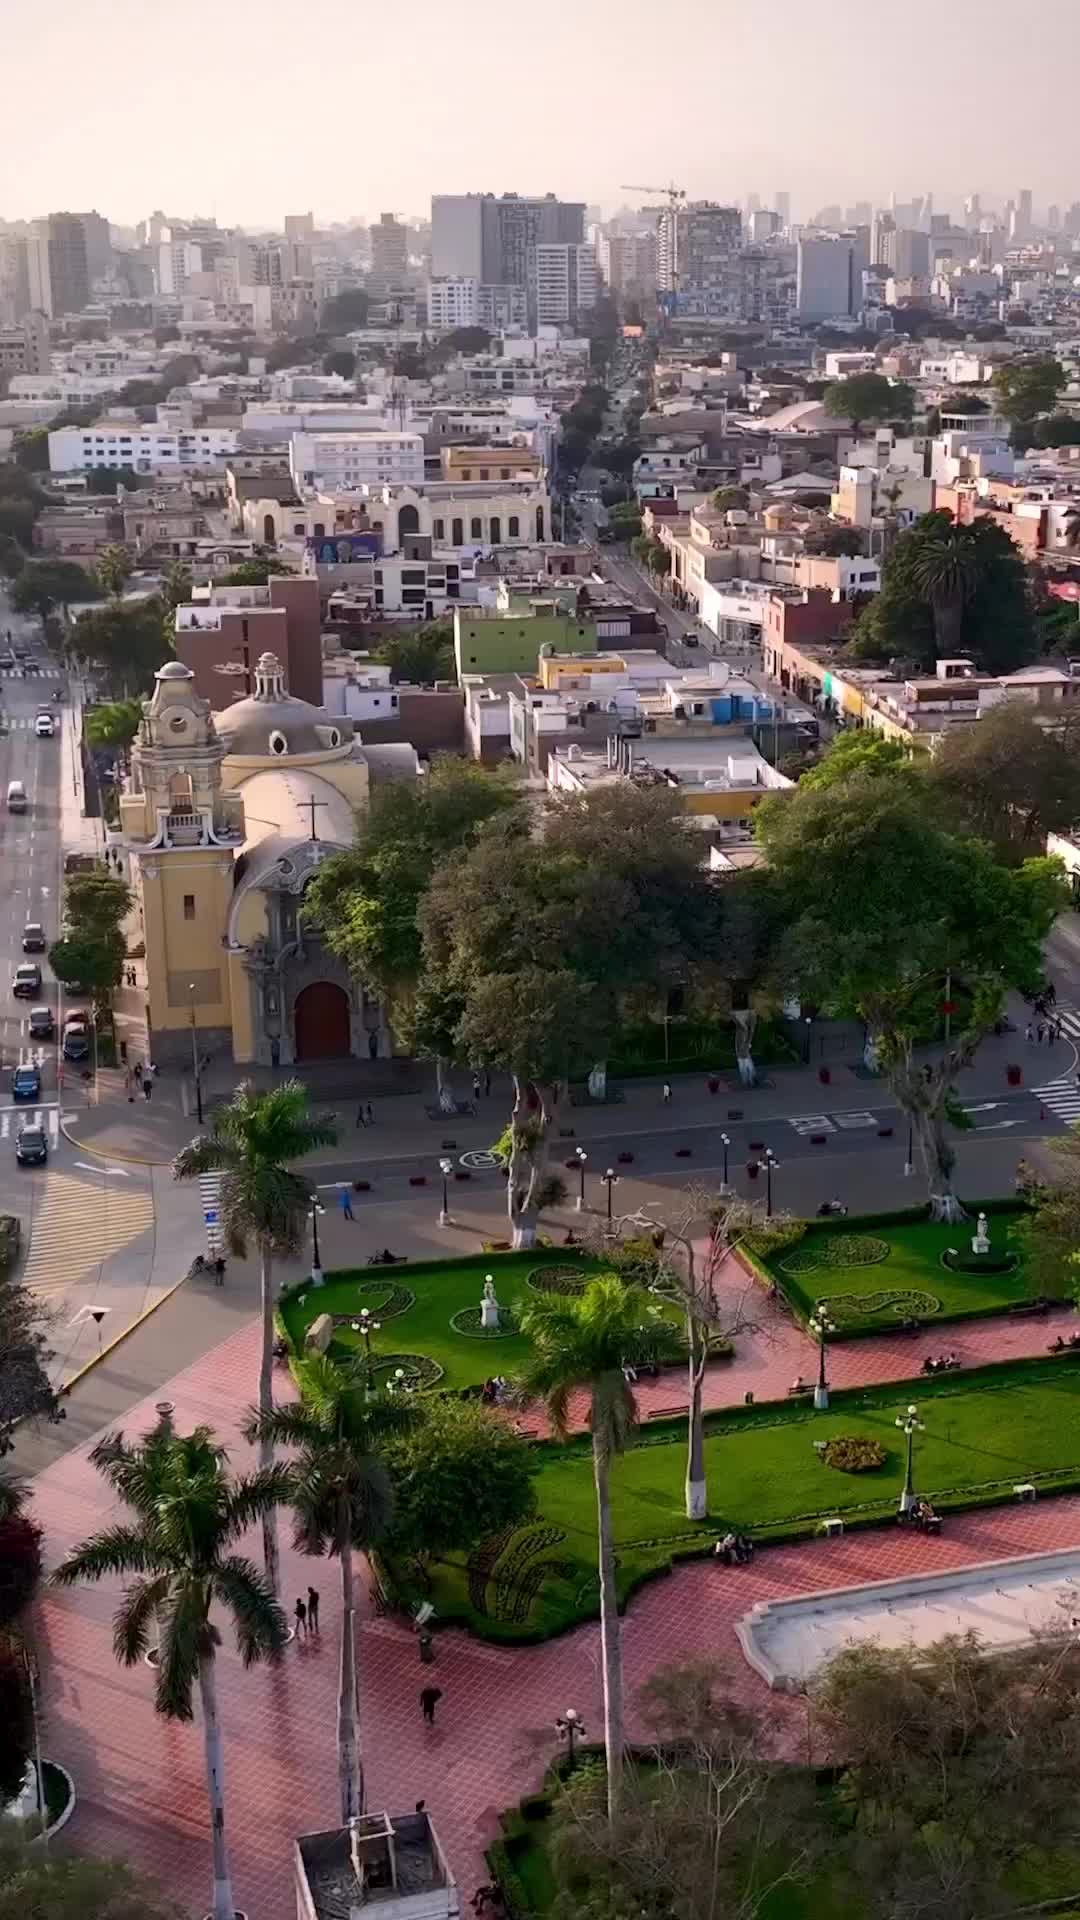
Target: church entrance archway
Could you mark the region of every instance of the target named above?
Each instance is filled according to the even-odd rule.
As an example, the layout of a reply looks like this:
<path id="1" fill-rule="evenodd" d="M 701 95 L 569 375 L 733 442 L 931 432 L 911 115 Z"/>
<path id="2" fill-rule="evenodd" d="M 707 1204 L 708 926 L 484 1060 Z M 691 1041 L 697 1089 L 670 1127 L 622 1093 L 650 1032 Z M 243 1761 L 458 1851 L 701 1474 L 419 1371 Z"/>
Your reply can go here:
<path id="1" fill-rule="evenodd" d="M 295 1042 L 295 1057 L 297 1062 L 347 1057 L 351 1050 L 349 999 L 346 992 L 333 982 L 321 981 L 308 985 L 297 995 L 294 1012 Z"/>
<path id="2" fill-rule="evenodd" d="M 406 535 L 416 535 L 419 531 L 419 516 L 417 506 L 410 504 L 405 504 L 399 509 L 398 520 L 398 530 L 399 540 Z"/>

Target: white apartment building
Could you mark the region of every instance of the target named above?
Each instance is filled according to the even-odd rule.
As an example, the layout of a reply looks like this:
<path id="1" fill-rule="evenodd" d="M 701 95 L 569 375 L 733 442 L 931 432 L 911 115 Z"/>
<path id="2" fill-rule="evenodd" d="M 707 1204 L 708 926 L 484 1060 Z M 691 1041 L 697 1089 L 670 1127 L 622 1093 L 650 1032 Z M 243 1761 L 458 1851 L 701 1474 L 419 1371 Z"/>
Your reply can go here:
<path id="1" fill-rule="evenodd" d="M 599 290 L 599 272 L 594 248 L 585 244 L 540 243 L 536 248 L 536 314 L 538 326 L 576 324 L 579 317 L 596 306 Z"/>
<path id="2" fill-rule="evenodd" d="M 353 432 L 294 433 L 290 439 L 290 468 L 297 490 L 351 491 L 361 487 L 421 486 L 425 476 L 423 437 L 419 433 L 401 430 L 373 430 Z"/>
<path id="3" fill-rule="evenodd" d="M 143 424 L 133 416 L 100 419 L 91 426 L 62 428 L 49 433 L 49 460 L 52 473 L 79 473 L 101 466 L 115 469 L 130 468 L 139 474 L 166 475 L 182 472 L 223 473 L 228 459 L 237 451 L 238 432 L 232 428 L 202 427 L 183 430 L 158 424 Z"/>
<path id="4" fill-rule="evenodd" d="M 446 277 L 429 280 L 427 286 L 428 325 L 435 331 L 448 331 L 479 325 L 479 281 L 470 277 Z"/>

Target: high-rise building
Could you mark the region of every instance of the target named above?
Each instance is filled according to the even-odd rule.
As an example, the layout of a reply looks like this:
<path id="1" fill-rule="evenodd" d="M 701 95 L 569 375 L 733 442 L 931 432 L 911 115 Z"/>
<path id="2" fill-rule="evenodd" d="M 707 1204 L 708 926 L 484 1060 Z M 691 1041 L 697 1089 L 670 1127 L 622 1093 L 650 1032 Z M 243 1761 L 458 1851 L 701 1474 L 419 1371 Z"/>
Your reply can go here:
<path id="1" fill-rule="evenodd" d="M 400 281 L 406 275 L 408 260 L 408 241 L 407 228 L 391 213 L 383 212 L 379 221 L 370 228 L 371 258 L 372 273 L 388 281 Z"/>
<path id="2" fill-rule="evenodd" d="M 780 230 L 781 221 L 778 211 L 758 208 L 749 215 L 749 237 L 752 244 L 761 245 L 776 234 Z"/>
<path id="3" fill-rule="evenodd" d="M 1047 210 L 1047 230 L 1055 234 L 1061 227 L 1061 210 L 1059 205 L 1051 203 Z"/>
<path id="4" fill-rule="evenodd" d="M 642 234 L 628 233 L 611 233 L 600 236 L 598 251 L 602 274 L 613 296 L 619 299 L 648 299 L 655 294 L 657 282 L 657 234 L 654 230 Z"/>
<path id="5" fill-rule="evenodd" d="M 286 214 L 284 218 L 284 233 L 287 240 L 303 243 L 314 237 L 315 227 L 313 212 L 300 214 Z"/>
<path id="6" fill-rule="evenodd" d="M 598 296 L 599 280 L 595 249 L 587 244 L 541 243 L 536 246 L 536 319 L 538 325 L 578 325 L 595 305 Z"/>
<path id="7" fill-rule="evenodd" d="M 12 326 L 21 321 L 31 310 L 27 238 L 24 234 L 6 233 L 0 235 L 0 324 Z"/>
<path id="8" fill-rule="evenodd" d="M 1029 240 L 1032 233 L 1032 191 L 1028 188 L 1022 188 L 1019 193 L 1017 207 L 1016 237 L 1023 241 Z"/>
<path id="9" fill-rule="evenodd" d="M 35 222 L 27 241 L 27 254 L 30 306 L 52 318 L 82 310 L 89 300 L 89 280 L 85 229 L 81 216 L 65 212 L 52 214 L 44 221 Z"/>
<path id="10" fill-rule="evenodd" d="M 810 322 L 845 317 L 852 311 L 852 246 L 848 239 L 800 238 L 797 251 L 796 305 L 799 319 Z"/>
<path id="11" fill-rule="evenodd" d="M 738 208 L 709 202 L 692 202 L 681 206 L 664 208 L 657 219 L 657 284 L 661 291 L 671 293 L 693 289 L 702 291 L 719 288 L 729 274 L 742 243 L 742 221 Z"/>
<path id="12" fill-rule="evenodd" d="M 965 224 L 969 229 L 978 230 L 982 216 L 981 205 L 981 195 L 977 192 L 973 192 L 966 199 L 964 203 L 964 212 Z"/>
<path id="13" fill-rule="evenodd" d="M 773 203 L 780 218 L 781 227 L 785 229 L 789 227 L 791 218 L 791 200 L 790 193 L 785 190 L 779 190 L 774 194 Z"/>
<path id="14" fill-rule="evenodd" d="M 109 273 L 113 263 L 113 251 L 108 220 L 95 210 L 79 215 L 84 230 L 88 278 L 91 284 Z"/>
<path id="15" fill-rule="evenodd" d="M 536 294 L 536 250 L 539 245 L 582 245 L 585 237 L 585 204 L 561 202 L 553 195 L 536 196 L 471 194 L 463 195 L 434 195 L 432 201 L 431 278 L 474 278 L 481 284 L 521 286 Z"/>

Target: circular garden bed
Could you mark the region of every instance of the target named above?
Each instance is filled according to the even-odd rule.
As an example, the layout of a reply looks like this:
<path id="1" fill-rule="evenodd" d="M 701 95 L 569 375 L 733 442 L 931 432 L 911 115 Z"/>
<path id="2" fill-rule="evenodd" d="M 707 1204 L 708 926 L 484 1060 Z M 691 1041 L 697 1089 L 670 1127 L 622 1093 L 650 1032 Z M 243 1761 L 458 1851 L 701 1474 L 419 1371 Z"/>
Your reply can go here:
<path id="1" fill-rule="evenodd" d="M 355 1282 L 355 1291 L 359 1297 L 360 1306 L 367 1306 L 372 1315 L 384 1321 L 407 1312 L 415 1303 L 416 1296 L 410 1289 L 388 1278 L 377 1278 Z M 342 1324 L 347 1325 L 356 1314 L 346 1315 L 334 1315 L 335 1325 Z"/>
<path id="2" fill-rule="evenodd" d="M 579 1297 L 583 1293 L 591 1275 L 584 1272 L 581 1268 L 564 1265 L 546 1265 L 531 1270 L 527 1277 L 527 1285 L 537 1292 Z"/>
<path id="3" fill-rule="evenodd" d="M 870 1235 L 852 1232 L 819 1237 L 799 1244 L 783 1255 L 778 1263 L 784 1271 L 793 1275 L 823 1268 L 839 1269 L 878 1264 L 888 1257 L 890 1250 L 887 1241 Z"/>
<path id="4" fill-rule="evenodd" d="M 854 1321 L 883 1314 L 902 1320 L 918 1320 L 940 1314 L 942 1303 L 937 1296 L 921 1290 L 902 1290 L 898 1289 L 863 1293 L 850 1293 L 819 1296 L 817 1308 L 832 1317 L 838 1325 L 851 1325 Z"/>
<path id="5" fill-rule="evenodd" d="M 427 1355 L 404 1353 L 385 1354 L 375 1351 L 372 1355 L 372 1373 L 376 1376 L 388 1374 L 392 1377 L 400 1370 L 403 1377 L 398 1385 L 404 1391 L 423 1391 L 434 1387 L 443 1378 L 444 1368 L 436 1361 Z"/>
<path id="6" fill-rule="evenodd" d="M 517 1318 L 512 1308 L 500 1307 L 498 1325 L 494 1327 L 482 1325 L 482 1309 L 478 1306 L 461 1309 L 450 1318 L 450 1325 L 454 1331 L 467 1337 L 488 1340 L 510 1337 L 520 1331 Z"/>
<path id="7" fill-rule="evenodd" d="M 996 1253 L 978 1254 L 949 1249 L 940 1255 L 941 1265 L 951 1272 L 977 1277 L 981 1275 L 999 1275 L 1011 1272 L 1020 1264 L 1016 1253 Z"/>

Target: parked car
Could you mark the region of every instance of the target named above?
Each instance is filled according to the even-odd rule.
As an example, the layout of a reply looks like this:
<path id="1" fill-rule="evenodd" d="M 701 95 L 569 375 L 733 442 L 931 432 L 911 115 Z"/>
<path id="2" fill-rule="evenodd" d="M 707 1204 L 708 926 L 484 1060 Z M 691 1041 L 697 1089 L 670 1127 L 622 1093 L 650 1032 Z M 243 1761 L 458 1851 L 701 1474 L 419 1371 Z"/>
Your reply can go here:
<path id="1" fill-rule="evenodd" d="M 47 1005 L 39 1005 L 31 1008 L 29 1016 L 29 1034 L 33 1039 L 52 1039 L 55 1033 L 55 1021 L 52 1009 Z"/>
<path id="2" fill-rule="evenodd" d="M 40 966 L 35 963 L 23 963 L 16 967 L 12 990 L 15 996 L 31 998 L 41 993 L 42 977 Z"/>
<path id="3" fill-rule="evenodd" d="M 34 953 L 45 952 L 47 944 L 44 926 L 38 922 L 27 922 L 24 927 L 22 937 L 22 950 L 26 953 Z"/>
<path id="4" fill-rule="evenodd" d="M 35 722 L 35 733 L 38 738 L 53 738 L 55 730 L 53 717 L 49 712 L 38 713 Z"/>
<path id="5" fill-rule="evenodd" d="M 16 1134 L 16 1160 L 19 1165 L 42 1165 L 47 1163 L 48 1153 L 47 1138 L 44 1129 L 36 1125 L 23 1125 Z"/>
<path id="6" fill-rule="evenodd" d="M 90 1051 L 90 1036 L 86 1027 L 79 1025 L 71 1026 L 65 1025 L 62 1043 L 62 1052 L 64 1059 L 74 1062 L 88 1059 Z"/>
<path id="7" fill-rule="evenodd" d="M 35 1101 L 39 1098 L 41 1090 L 41 1076 L 37 1065 L 29 1064 L 20 1066 L 13 1071 L 11 1089 L 13 1099 L 17 1101 L 24 1100 Z"/>

